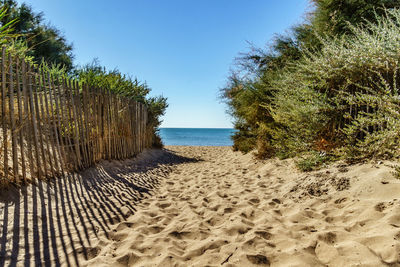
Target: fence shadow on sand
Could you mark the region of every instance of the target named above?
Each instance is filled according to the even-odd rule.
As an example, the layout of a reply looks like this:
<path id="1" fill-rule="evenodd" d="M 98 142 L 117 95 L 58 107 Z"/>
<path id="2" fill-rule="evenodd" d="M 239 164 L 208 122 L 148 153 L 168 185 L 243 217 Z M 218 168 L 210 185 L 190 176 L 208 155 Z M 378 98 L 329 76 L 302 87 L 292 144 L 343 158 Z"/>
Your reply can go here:
<path id="1" fill-rule="evenodd" d="M 200 161 L 197 159 L 181 157 L 168 150 L 151 150 L 140 155 L 137 159 L 111 162 L 103 161 L 95 167 L 84 171 L 48 181 L 38 180 L 35 185 L 30 185 L 19 188 L 11 188 L 0 193 L 0 266 L 80 266 L 82 261 L 90 259 L 97 255 L 101 250 L 95 245 L 103 239 L 113 239 L 112 226 L 135 213 L 137 204 L 144 198 L 153 194 L 153 190 L 160 186 L 162 179 L 166 178 L 175 164 Z"/>

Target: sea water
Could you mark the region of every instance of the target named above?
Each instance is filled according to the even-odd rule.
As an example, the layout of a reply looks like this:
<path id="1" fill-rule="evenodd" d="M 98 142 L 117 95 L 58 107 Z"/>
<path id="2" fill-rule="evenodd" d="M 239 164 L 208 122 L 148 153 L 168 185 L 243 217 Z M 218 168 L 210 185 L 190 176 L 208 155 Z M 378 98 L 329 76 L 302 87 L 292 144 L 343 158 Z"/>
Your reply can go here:
<path id="1" fill-rule="evenodd" d="M 197 146 L 232 146 L 233 142 L 232 143 L 231 136 L 235 131 L 234 129 L 220 128 L 160 128 L 160 135 L 165 146 L 166 145 Z"/>

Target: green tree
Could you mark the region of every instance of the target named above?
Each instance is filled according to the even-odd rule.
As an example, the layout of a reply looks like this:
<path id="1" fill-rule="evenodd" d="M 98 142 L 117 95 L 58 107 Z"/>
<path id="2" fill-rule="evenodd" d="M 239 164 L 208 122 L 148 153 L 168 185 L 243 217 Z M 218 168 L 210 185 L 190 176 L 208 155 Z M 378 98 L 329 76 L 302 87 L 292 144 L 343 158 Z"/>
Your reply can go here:
<path id="1" fill-rule="evenodd" d="M 0 19 L 1 24 L 4 25 L 12 21 L 16 21 L 13 27 L 14 29 L 14 33 L 18 35 L 18 39 L 25 42 L 27 46 L 27 56 L 31 56 L 38 63 L 44 61 L 48 63 L 61 65 L 68 71 L 72 70 L 73 66 L 73 61 L 72 46 L 61 33 L 58 29 L 53 26 L 44 23 L 44 17 L 43 13 L 35 13 L 29 5 L 23 3 L 19 6 L 15 0 L 1 0 L 0 5 L 7 9 L 7 14 Z"/>
<path id="2" fill-rule="evenodd" d="M 339 36 L 343 34 L 351 34 L 351 25 L 355 26 L 367 22 L 377 23 L 377 17 L 385 15 L 385 9 L 400 8 L 400 0 L 312 0 L 312 2 L 315 6 L 315 10 L 312 14 L 311 22 L 315 31 L 322 35 L 335 35 Z"/>

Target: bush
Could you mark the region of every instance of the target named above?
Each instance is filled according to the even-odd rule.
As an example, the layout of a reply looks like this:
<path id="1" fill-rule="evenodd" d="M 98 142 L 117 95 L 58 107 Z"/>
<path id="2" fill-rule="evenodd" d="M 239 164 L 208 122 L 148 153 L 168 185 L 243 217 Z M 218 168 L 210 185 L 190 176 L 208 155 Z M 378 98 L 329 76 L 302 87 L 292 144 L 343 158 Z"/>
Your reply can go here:
<path id="1" fill-rule="evenodd" d="M 400 46 L 400 9 L 378 9 L 379 15 L 373 16 L 373 5 L 382 6 L 382 0 L 369 5 L 368 15 L 363 22 L 359 16 L 343 27 L 343 22 L 333 33 L 328 31 L 329 27 L 322 27 L 321 23 L 330 23 L 319 18 L 294 29 L 292 38 L 279 36 L 274 42 L 269 53 L 254 50 L 244 57 L 246 63 L 241 62 L 241 70 L 231 76 L 228 84 L 222 91 L 231 113 L 236 120 L 235 128 L 239 130 L 234 137 L 234 148 L 245 152 L 257 148 L 259 157 L 270 157 L 274 155 L 281 157 L 294 157 L 310 151 L 334 154 L 349 160 L 359 160 L 365 158 L 388 158 L 400 156 L 400 82 L 399 78 Z M 322 159 L 313 154 L 299 162 L 300 168 L 306 170 L 321 164 Z M 317 14 L 328 3 L 329 9 L 334 9 L 336 1 L 322 1 L 318 1 Z M 341 12 L 348 5 L 354 8 L 353 3 L 345 3 L 337 11 Z M 396 1 L 395 5 L 399 6 L 400 2 Z M 325 16 L 326 12 L 317 16 Z"/>
<path id="2" fill-rule="evenodd" d="M 314 151 L 297 161 L 296 162 L 296 166 L 302 171 L 307 172 L 319 169 L 320 168 L 326 163 L 333 159 L 332 158 L 324 153 Z"/>
<path id="3" fill-rule="evenodd" d="M 240 131 L 233 133 L 232 140 L 234 141 L 233 148 L 234 151 L 240 151 L 244 153 L 247 153 L 251 151 L 255 148 L 256 144 L 256 138 L 255 136 L 251 136 L 247 134 L 243 134 L 245 133 L 243 131 L 239 132 Z"/>
<path id="4" fill-rule="evenodd" d="M 393 176 L 397 179 L 400 179 L 400 166 L 396 165 L 393 165 L 392 168 L 395 169 L 391 172 Z"/>
<path id="5" fill-rule="evenodd" d="M 353 34 L 339 39 L 326 39 L 321 41 L 324 45 L 320 53 L 306 52 L 304 58 L 297 66 L 297 81 L 306 85 L 309 90 L 316 91 L 316 100 L 309 108 L 306 101 L 301 102 L 289 111 L 292 121 L 301 121 L 301 116 L 296 115 L 297 111 L 304 109 L 317 118 L 301 125 L 306 129 L 314 129 L 317 137 L 322 135 L 325 139 L 332 138 L 331 132 L 335 131 L 334 138 L 339 147 L 344 146 L 344 150 L 348 158 L 377 157 L 391 157 L 398 155 L 400 146 L 399 118 L 400 114 L 399 83 L 398 75 L 400 55 L 400 10 L 388 10 L 386 16 L 377 19 L 378 24 L 368 23 L 361 27 L 349 26 Z M 301 87 L 297 87 L 290 91 L 301 92 Z M 283 83 L 282 88 L 289 83 Z M 316 121 L 316 125 L 311 124 Z"/>
<path id="6" fill-rule="evenodd" d="M 367 23 L 361 27 L 349 27 L 354 34 L 335 39 L 330 38 L 320 39 L 323 46 L 319 53 L 312 50 L 304 50 L 302 59 L 286 67 L 278 79 L 273 81 L 274 91 L 269 107 L 270 113 L 274 121 L 269 130 L 270 142 L 276 151 L 286 155 L 295 156 L 303 152 L 312 150 L 327 151 L 335 148 L 347 158 L 352 160 L 370 157 L 383 157 L 388 158 L 399 155 L 400 149 L 400 99 L 399 94 L 400 82 L 398 78 L 400 55 L 400 10 L 388 10 L 386 16 L 377 19 L 378 24 Z M 321 140 L 329 145 L 321 146 Z"/>

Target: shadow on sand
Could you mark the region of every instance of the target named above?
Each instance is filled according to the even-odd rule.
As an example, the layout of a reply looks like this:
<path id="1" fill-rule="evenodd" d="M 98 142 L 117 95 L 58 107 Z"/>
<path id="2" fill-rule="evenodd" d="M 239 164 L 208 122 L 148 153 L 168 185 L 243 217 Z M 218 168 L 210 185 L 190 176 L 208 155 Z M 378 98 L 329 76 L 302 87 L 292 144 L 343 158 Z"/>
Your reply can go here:
<path id="1" fill-rule="evenodd" d="M 161 180 L 166 178 L 174 165 L 190 162 L 198 162 L 198 159 L 181 157 L 168 150 L 151 150 L 142 154 L 136 159 L 122 161 L 102 162 L 94 168 L 48 181 L 37 181 L 35 185 L 30 185 L 19 188 L 12 188 L 0 192 L 0 266 L 79 266 L 82 260 L 88 260 L 94 257 L 99 253 L 99 249 L 93 245 L 103 238 L 110 238 L 111 226 L 126 219 L 136 211 L 135 207 L 142 199 L 152 194 L 153 190 L 160 186 Z"/>

